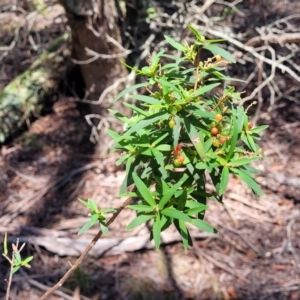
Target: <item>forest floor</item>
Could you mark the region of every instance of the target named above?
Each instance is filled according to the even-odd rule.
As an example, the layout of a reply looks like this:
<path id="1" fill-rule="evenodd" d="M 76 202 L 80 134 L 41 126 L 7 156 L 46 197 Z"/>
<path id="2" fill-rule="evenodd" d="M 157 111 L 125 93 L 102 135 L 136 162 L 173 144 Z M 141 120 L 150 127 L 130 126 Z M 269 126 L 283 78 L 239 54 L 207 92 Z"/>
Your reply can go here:
<path id="1" fill-rule="evenodd" d="M 187 299 L 203 300 L 216 299 L 264 300 L 279 299 L 300 299 L 300 102 L 300 88 L 293 91 L 296 101 L 283 97 L 278 99 L 271 109 L 267 100 L 263 103 L 257 122 L 269 125 L 260 142 L 265 158 L 254 165 L 261 171 L 256 178 L 266 194 L 256 199 L 241 181 L 232 176 L 223 204 L 211 201 L 205 219 L 218 230 L 218 234 L 213 235 L 191 229 L 195 246 L 184 252 L 179 237 L 172 228 L 163 236 L 164 246 L 158 251 L 154 250 L 149 238 L 149 229 L 144 226 L 128 232 L 124 228 L 134 216 L 130 210 L 124 210 L 110 227 L 110 234 L 99 241 L 90 255 L 59 292 L 48 299 L 114 299 L 118 300 Z M 116 197 L 125 174 L 123 170 L 115 166 L 117 155 L 97 155 L 97 148 L 89 141 L 90 129 L 84 118 L 85 109 L 71 97 L 61 93 L 47 114 L 38 117 L 31 123 L 27 131 L 0 147 L 0 239 L 7 232 L 11 242 L 26 242 L 26 248 L 21 252 L 23 256 L 34 256 L 30 269 L 24 268 L 14 276 L 11 292 L 11 300 L 36 299 L 46 290 L 58 281 L 98 230 L 94 227 L 84 235 L 78 236 L 78 231 L 88 219 L 87 212 L 77 199 L 93 198 L 100 208 L 118 208 L 123 200 Z M 3 86 L 19 72 L 13 65 L 8 54 L 2 66 L 7 68 L 1 74 L 1 82 Z M 5 279 L 8 275 L 9 265 L 2 256 L 0 262 L 0 300 L 5 294 Z M 56 30 L 47 31 L 55 37 L 62 29 L 57 25 Z M 28 63 L 27 52 L 23 52 L 21 58 Z M 289 75 L 282 75 L 286 84 L 290 83 Z M 299 63 L 299 55 L 293 62 Z M 253 3 L 259 5 L 258 1 L 248 1 Z M 269 97 L 268 93 L 262 97 Z"/>

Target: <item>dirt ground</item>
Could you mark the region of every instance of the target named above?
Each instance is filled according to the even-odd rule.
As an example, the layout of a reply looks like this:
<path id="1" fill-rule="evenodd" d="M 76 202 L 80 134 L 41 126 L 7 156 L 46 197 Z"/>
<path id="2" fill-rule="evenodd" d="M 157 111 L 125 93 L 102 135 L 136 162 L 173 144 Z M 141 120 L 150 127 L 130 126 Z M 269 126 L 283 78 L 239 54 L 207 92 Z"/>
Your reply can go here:
<path id="1" fill-rule="evenodd" d="M 300 88 L 296 86 L 289 97 L 278 98 L 273 106 L 268 99 L 272 96 L 264 89 L 261 96 L 264 100 L 256 122 L 269 125 L 260 142 L 266 158 L 255 164 L 261 172 L 256 178 L 266 194 L 256 199 L 241 181 L 232 176 L 223 204 L 210 201 L 206 218 L 219 232 L 214 236 L 193 229 L 194 247 L 184 251 L 176 233 L 171 229 L 163 236 L 164 246 L 158 251 L 153 250 L 153 245 L 149 241 L 149 229 L 144 227 L 128 232 L 124 228 L 134 216 L 130 210 L 124 210 L 110 228 L 109 237 L 103 237 L 90 255 L 59 292 L 48 299 L 108 299 L 125 300 L 184 299 L 188 300 L 231 299 L 249 300 L 300 299 L 300 102 Z M 87 219 L 87 212 L 77 200 L 91 198 L 102 208 L 117 208 L 123 201 L 116 197 L 125 174 L 123 170 L 115 166 L 116 154 L 98 156 L 98 148 L 90 142 L 90 129 L 85 120 L 86 109 L 72 98 L 60 91 L 58 99 L 47 113 L 34 119 L 27 130 L 1 147 L 0 158 L 0 236 L 1 242 L 6 231 L 9 235 L 10 241 L 15 242 L 18 237 L 21 243 L 26 242 L 26 246 L 22 252 L 24 256 L 34 256 L 30 269 L 24 268 L 14 276 L 11 292 L 11 300 L 38 299 L 41 294 L 59 280 L 97 231 L 96 227 L 80 237 L 77 233 Z M 21 51 L 19 70 L 11 61 L 11 54 L 2 57 L 1 88 L 24 69 L 33 58 L 25 50 L 26 45 L 13 51 Z M 44 45 L 64 30 L 64 17 L 58 13 L 61 22 L 49 23 Z M 2 256 L 0 262 L 0 299 L 4 298 L 9 266 Z M 285 73 L 278 76 L 288 90 L 294 82 Z M 230 69 L 235 75 L 248 67 L 247 63 Z M 248 95 L 260 80 L 254 79 L 245 89 Z M 245 1 L 255 9 L 267 1 Z M 219 6 L 209 9 L 208 14 L 215 14 Z M 292 59 L 295 64 L 299 64 L 300 58 L 299 54 Z M 223 22 L 228 22 L 237 15 L 229 15 Z M 252 14 L 243 6 L 241 11 Z M 0 16 L 8 12 L 3 7 Z M 274 16 L 270 13 L 270 19 L 274 21 Z M 169 4 L 168 9 L 172 12 L 172 8 Z"/>

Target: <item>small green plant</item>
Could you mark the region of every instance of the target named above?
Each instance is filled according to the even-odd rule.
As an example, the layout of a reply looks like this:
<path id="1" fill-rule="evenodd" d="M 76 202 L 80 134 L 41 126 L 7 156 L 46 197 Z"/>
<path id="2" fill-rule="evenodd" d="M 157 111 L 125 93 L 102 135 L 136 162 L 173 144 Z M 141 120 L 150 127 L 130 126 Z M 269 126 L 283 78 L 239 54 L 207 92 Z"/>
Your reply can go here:
<path id="1" fill-rule="evenodd" d="M 213 94 L 214 89 L 227 81 L 240 81 L 237 79 L 229 78 L 221 72 L 227 64 L 236 62 L 231 54 L 215 44 L 221 40 L 207 40 L 191 26 L 188 27 L 195 36 L 196 41 L 190 46 L 186 41 L 183 45 L 166 36 L 165 38 L 169 44 L 182 53 L 182 56 L 169 55 L 163 49 L 153 57 L 149 65 L 135 72 L 147 78 L 145 82 L 131 86 L 123 91 L 116 97 L 116 102 L 125 95 L 141 87 L 147 88 L 148 94 L 134 94 L 129 97 L 138 101 L 140 105 L 123 103 L 133 110 L 133 116 L 129 118 L 114 110 L 109 111 L 125 124 L 126 129 L 121 135 L 109 129 L 109 133 L 116 143 L 114 149 L 122 151 L 122 155 L 117 164 L 126 164 L 126 177 L 121 188 L 120 196 L 129 196 L 134 198 L 136 202 L 127 206 L 137 212 L 137 216 L 127 227 L 128 231 L 150 220 L 152 225 L 152 235 L 157 249 L 160 245 L 160 234 L 173 223 L 182 237 L 184 248 L 192 244 L 187 225 L 188 223 L 208 232 L 215 232 L 214 228 L 203 220 L 205 212 L 208 208 L 206 199 L 212 199 L 220 202 L 228 184 L 230 173 L 234 174 L 247 184 L 256 195 L 263 195 L 262 191 L 253 178 L 257 170 L 248 164 L 262 158 L 262 151 L 256 142 L 260 138 L 259 133 L 268 127 L 266 126 L 252 127 L 246 111 L 241 104 L 241 96 L 233 86 L 224 86 L 221 95 Z M 199 61 L 202 48 L 210 51 L 213 55 L 205 61 Z M 215 191 L 210 194 L 206 189 L 207 175 L 214 185 Z M 131 192 L 126 191 L 133 183 L 136 189 Z"/>
<path id="2" fill-rule="evenodd" d="M 109 129 L 109 133 L 115 141 L 114 149 L 123 151 L 117 165 L 126 164 L 126 176 L 122 185 L 119 196 L 127 198 L 117 210 L 111 209 L 100 210 L 92 199 L 84 200 L 79 199 L 81 203 L 90 209 L 90 221 L 80 230 L 79 235 L 98 222 L 101 228 L 78 259 L 60 280 L 39 299 L 46 299 L 67 280 L 88 254 L 91 249 L 103 234 L 108 234 L 108 227 L 125 207 L 135 210 L 137 215 L 127 226 L 128 231 L 148 221 L 152 227 L 150 238 L 154 240 L 155 247 L 159 248 L 161 241 L 160 234 L 174 223 L 181 236 L 185 250 L 192 242 L 187 225 L 190 224 L 208 232 L 215 232 L 214 228 L 203 220 L 209 199 L 222 202 L 222 198 L 228 184 L 230 173 L 234 174 L 247 184 L 257 196 L 264 193 L 254 180 L 254 176 L 258 171 L 250 166 L 251 162 L 261 159 L 262 151 L 256 142 L 260 138 L 259 133 L 268 127 L 266 126 L 254 127 L 247 114 L 248 110 L 243 108 L 240 93 L 236 92 L 234 86 L 226 86 L 224 82 L 240 80 L 225 76 L 222 72 L 227 64 L 236 62 L 230 53 L 215 44 L 222 40 L 207 40 L 190 25 L 189 30 L 195 35 L 195 42 L 190 46 L 186 41 L 183 45 L 166 36 L 166 41 L 183 55 L 179 56 L 171 55 L 162 50 L 154 56 L 148 66 L 134 71 L 146 78 L 144 82 L 125 89 L 116 98 L 116 102 L 125 95 L 141 87 L 147 90 L 147 94 L 139 94 L 129 95 L 133 99 L 139 101 L 139 105 L 123 103 L 133 110 L 133 116 L 129 118 L 114 110 L 109 111 L 125 124 L 125 130 L 121 135 Z M 200 60 L 202 48 L 210 51 L 213 55 L 205 61 Z M 213 185 L 215 191 L 207 191 L 206 181 L 209 177 Z M 224 83 L 221 94 L 217 94 L 214 89 Z M 107 222 L 106 214 L 114 212 Z"/>
<path id="3" fill-rule="evenodd" d="M 7 235 L 6 233 L 4 237 L 3 248 L 3 255 L 9 263 L 11 267 L 9 277 L 7 281 L 7 286 L 6 299 L 8 300 L 9 298 L 10 288 L 12 280 L 13 274 L 17 272 L 21 267 L 25 267 L 30 268 L 30 264 L 29 264 L 33 258 L 33 256 L 28 257 L 24 259 L 23 260 L 20 253 L 25 246 L 25 242 L 19 249 L 19 244 L 18 240 L 16 244 L 12 244 L 12 252 L 11 259 L 8 255 L 8 246 Z"/>
<path id="4" fill-rule="evenodd" d="M 109 233 L 108 229 L 106 225 L 106 213 L 111 213 L 117 211 L 114 209 L 106 209 L 100 210 L 92 199 L 88 199 L 87 201 L 80 199 L 78 200 L 85 206 L 90 209 L 91 213 L 89 213 L 90 221 L 85 224 L 80 230 L 77 234 L 82 234 L 92 227 L 93 225 L 97 223 L 100 225 L 100 229 L 103 233 L 104 235 L 108 235 Z"/>

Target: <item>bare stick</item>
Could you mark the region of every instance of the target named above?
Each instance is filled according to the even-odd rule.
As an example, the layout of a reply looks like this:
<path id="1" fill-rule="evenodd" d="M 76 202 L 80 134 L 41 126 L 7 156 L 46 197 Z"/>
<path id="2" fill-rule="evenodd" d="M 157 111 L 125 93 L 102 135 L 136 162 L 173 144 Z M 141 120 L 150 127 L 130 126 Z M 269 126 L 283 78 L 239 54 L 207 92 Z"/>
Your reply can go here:
<path id="1" fill-rule="evenodd" d="M 102 236 L 102 232 L 101 229 L 88 245 L 77 260 L 65 274 L 57 283 L 39 298 L 39 300 L 43 300 L 48 299 L 49 294 L 50 295 L 60 287 L 61 287 L 66 280 L 72 275 L 75 270 L 82 262 L 88 254 L 89 252 L 100 238 Z M 128 197 L 118 209 L 112 216 L 107 223 L 108 227 L 116 218 L 125 207 L 130 203 L 132 198 Z"/>

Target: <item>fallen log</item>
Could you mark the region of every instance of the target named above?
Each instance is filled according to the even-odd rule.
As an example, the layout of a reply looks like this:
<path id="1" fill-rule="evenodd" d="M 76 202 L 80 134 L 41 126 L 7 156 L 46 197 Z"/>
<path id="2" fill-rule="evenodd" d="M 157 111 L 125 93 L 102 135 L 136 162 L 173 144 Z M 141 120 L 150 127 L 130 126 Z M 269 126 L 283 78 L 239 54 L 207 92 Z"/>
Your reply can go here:
<path id="1" fill-rule="evenodd" d="M 66 70 L 67 66 L 65 62 L 69 52 L 67 49 L 68 34 L 64 34 L 56 39 L 47 50 L 42 53 L 39 57 L 25 72 L 18 76 L 4 88 L 4 89 L 0 94 L 0 144 L 4 142 L 15 133 L 18 132 L 28 118 L 34 113 L 39 114 L 47 103 L 47 99 L 54 95 L 58 88 L 59 82 L 62 75 Z"/>

